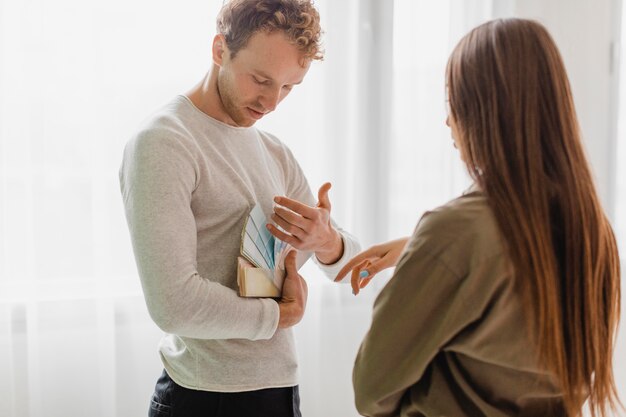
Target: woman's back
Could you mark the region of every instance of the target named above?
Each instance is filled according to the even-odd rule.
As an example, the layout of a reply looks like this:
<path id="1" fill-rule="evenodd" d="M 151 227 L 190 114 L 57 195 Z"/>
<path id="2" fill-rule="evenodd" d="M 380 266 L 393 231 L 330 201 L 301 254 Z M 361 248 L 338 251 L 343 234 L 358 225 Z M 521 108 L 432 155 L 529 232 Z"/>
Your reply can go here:
<path id="1" fill-rule="evenodd" d="M 479 190 L 474 190 L 423 216 L 398 265 L 393 278 L 376 300 L 373 323 L 357 357 L 354 376 L 357 407 L 364 415 L 399 415 L 403 416 L 434 415 L 511 416 L 564 415 L 561 394 L 553 377 L 540 366 L 535 342 L 528 337 L 528 324 L 525 319 L 522 296 L 514 278 L 503 240 L 485 197 Z"/>

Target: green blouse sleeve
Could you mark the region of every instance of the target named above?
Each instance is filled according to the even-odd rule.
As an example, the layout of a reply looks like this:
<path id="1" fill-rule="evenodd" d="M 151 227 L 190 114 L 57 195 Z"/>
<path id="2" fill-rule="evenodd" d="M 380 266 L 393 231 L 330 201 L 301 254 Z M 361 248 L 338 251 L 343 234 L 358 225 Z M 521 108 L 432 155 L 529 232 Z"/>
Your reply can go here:
<path id="1" fill-rule="evenodd" d="M 463 288 L 463 278 L 435 254 L 442 249 L 442 242 L 437 242 L 437 233 L 422 233 L 423 218 L 398 265 L 392 278 L 376 299 L 371 327 L 360 347 L 353 373 L 356 407 L 363 416 L 398 416 L 402 397 L 407 390 L 421 379 L 430 363 L 445 345 L 461 330 L 475 319 L 467 308 Z"/>

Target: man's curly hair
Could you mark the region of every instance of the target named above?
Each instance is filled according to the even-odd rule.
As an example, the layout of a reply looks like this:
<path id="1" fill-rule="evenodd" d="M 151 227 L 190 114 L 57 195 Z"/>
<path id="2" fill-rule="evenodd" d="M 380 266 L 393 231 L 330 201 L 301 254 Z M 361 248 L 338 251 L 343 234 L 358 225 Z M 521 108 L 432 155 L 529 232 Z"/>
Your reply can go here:
<path id="1" fill-rule="evenodd" d="M 230 0 L 222 8 L 217 18 L 217 32 L 224 36 L 232 57 L 234 58 L 238 51 L 245 47 L 251 36 L 259 31 L 273 32 L 277 30 L 284 32 L 288 39 L 302 52 L 305 59 L 318 60 L 324 59 L 320 44 L 321 32 L 319 13 L 314 6 L 312 0 Z"/>

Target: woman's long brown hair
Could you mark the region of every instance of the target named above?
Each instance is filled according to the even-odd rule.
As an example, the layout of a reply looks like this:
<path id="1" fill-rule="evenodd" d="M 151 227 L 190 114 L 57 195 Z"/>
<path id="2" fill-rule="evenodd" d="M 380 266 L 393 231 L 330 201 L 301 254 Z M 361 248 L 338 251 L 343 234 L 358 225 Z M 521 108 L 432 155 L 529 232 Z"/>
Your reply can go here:
<path id="1" fill-rule="evenodd" d="M 553 373 L 563 392 L 563 402 L 569 416 L 579 416 L 587 399 L 592 416 L 603 415 L 620 405 L 612 373 L 612 358 L 620 307 L 620 266 L 614 234 L 600 203 L 581 141 L 581 136 L 568 79 L 559 51 L 546 29 L 537 22 L 520 19 L 493 20 L 476 28 L 463 38 L 453 52 L 448 63 L 447 80 L 451 117 L 458 131 L 461 154 L 472 176 L 483 190 L 493 211 L 509 252 L 517 282 L 523 292 L 533 337 L 538 347 L 540 363 Z"/>

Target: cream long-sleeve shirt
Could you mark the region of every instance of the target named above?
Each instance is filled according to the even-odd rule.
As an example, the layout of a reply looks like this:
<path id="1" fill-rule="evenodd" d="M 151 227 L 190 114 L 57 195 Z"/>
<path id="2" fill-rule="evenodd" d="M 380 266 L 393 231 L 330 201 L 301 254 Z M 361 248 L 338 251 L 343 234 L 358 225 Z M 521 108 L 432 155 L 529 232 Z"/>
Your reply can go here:
<path id="1" fill-rule="evenodd" d="M 423 216 L 398 263 L 394 275 L 376 299 L 371 327 L 362 344 L 356 360 L 353 377 L 357 408 L 363 415 L 372 417 L 463 416 L 479 417 L 528 416 L 564 416 L 561 394 L 552 376 L 537 364 L 537 348 L 528 336 L 521 294 L 515 284 L 510 263 L 494 216 L 481 192 L 474 190 Z"/>
<path id="2" fill-rule="evenodd" d="M 237 296 L 236 268 L 244 222 L 251 208 L 259 203 L 268 218 L 273 210 L 273 196 L 284 195 L 310 205 L 316 204 L 304 175 L 289 149 L 276 138 L 255 128 L 238 128 L 221 123 L 197 109 L 187 97 L 179 96 L 153 116 L 126 146 L 120 173 L 120 183 L 136 261 L 148 310 L 155 323 L 166 333 L 158 347 L 164 366 L 173 380 L 188 388 L 211 391 L 232 392 L 297 385 L 297 360 L 292 329 L 277 329 L 279 310 L 274 299 L 248 299 Z M 356 240 L 339 228 L 345 248 L 342 258 L 332 266 L 319 265 L 329 278 L 333 278 L 344 263 L 360 250 Z"/>

